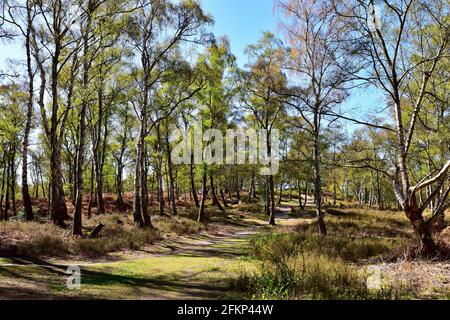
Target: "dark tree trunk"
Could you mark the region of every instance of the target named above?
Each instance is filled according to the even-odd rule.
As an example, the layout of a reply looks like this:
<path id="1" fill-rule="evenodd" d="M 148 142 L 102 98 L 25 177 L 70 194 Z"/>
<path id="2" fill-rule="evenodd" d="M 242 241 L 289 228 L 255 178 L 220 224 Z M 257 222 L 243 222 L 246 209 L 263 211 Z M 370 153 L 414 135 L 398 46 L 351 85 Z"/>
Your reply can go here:
<path id="1" fill-rule="evenodd" d="M 61 163 L 58 142 L 54 142 L 54 148 L 52 152 L 50 160 L 51 166 L 51 215 L 54 223 L 61 227 L 65 227 L 65 223 L 64 220 L 67 216 L 67 207 L 65 202 L 65 198 L 63 186 L 61 167 Z"/>
<path id="2" fill-rule="evenodd" d="M 13 215 L 16 215 L 17 212 L 16 207 L 16 197 L 15 199 L 16 191 L 16 173 L 17 169 L 15 166 L 16 149 L 16 145 L 14 145 L 13 150 L 11 164 L 11 195 L 12 211 Z"/>
<path id="3" fill-rule="evenodd" d="M 75 206 L 73 226 L 72 232 L 74 236 L 82 236 L 82 212 L 83 190 L 83 173 L 84 157 L 85 145 L 86 125 L 85 121 L 88 104 L 87 99 L 88 97 L 84 96 L 81 105 L 81 109 L 79 113 L 79 123 L 78 146 L 76 157 L 75 178 Z M 83 79 L 82 85 L 84 93 L 88 91 L 89 71 L 88 50 L 89 52 L 89 39 L 93 6 L 92 0 L 88 0 L 86 28 L 83 35 Z"/>
<path id="4" fill-rule="evenodd" d="M 10 194 L 11 166 L 11 165 L 9 158 L 6 164 L 6 189 L 5 202 L 5 206 L 3 214 L 3 220 L 6 221 L 7 221 L 9 217 L 8 214 L 10 206 Z"/>
<path id="5" fill-rule="evenodd" d="M 289 179 L 288 182 L 289 189 L 288 198 L 290 202 L 292 199 L 292 190 L 291 179 Z"/>
<path id="6" fill-rule="evenodd" d="M 281 205 L 282 202 L 283 192 L 284 187 L 282 181 L 280 184 L 280 191 L 278 200 L 277 204 L 278 202 L 278 205 Z"/>
<path id="7" fill-rule="evenodd" d="M 211 195 L 213 202 L 218 208 L 220 211 L 224 212 L 225 210 L 218 199 L 217 196 L 214 184 L 213 174 L 211 171 L 210 176 L 210 183 Z"/>
<path id="8" fill-rule="evenodd" d="M 202 182 L 202 197 L 200 206 L 199 211 L 198 218 L 198 222 L 205 222 L 205 209 L 206 199 L 208 191 L 207 186 L 207 172 L 206 167 L 205 165 L 203 169 Z"/>
<path id="9" fill-rule="evenodd" d="M 117 165 L 118 165 L 116 176 L 116 188 L 117 198 L 116 203 L 119 209 L 119 210 L 123 211 L 125 208 L 125 206 L 123 198 L 123 164 L 121 160 L 120 161 Z"/>
<path id="10" fill-rule="evenodd" d="M 141 149 L 143 148 L 142 141 L 145 139 L 142 137 L 140 137 L 138 141 L 136 155 L 136 156 L 134 183 L 133 209 L 134 223 L 142 227 L 144 226 L 144 222 L 141 213 L 141 185 L 140 187 L 141 181 Z M 141 134 L 142 136 L 142 128 L 141 130 Z"/>
<path id="11" fill-rule="evenodd" d="M 145 145 L 142 151 L 143 152 L 141 156 L 141 165 L 143 169 L 141 171 L 141 214 L 143 218 L 145 227 L 153 227 L 151 220 L 151 219 L 148 208 L 149 204 L 148 194 L 147 179 L 148 175 L 147 156 L 146 158 L 147 153 L 147 149 Z M 145 143 L 144 140 L 143 143 Z"/>
<path id="12" fill-rule="evenodd" d="M 176 199 L 174 183 L 173 168 L 172 158 L 171 153 L 172 151 L 170 145 L 168 129 L 166 127 L 166 146 L 168 171 L 169 179 L 169 191 L 170 199 L 172 206 L 172 213 L 175 217 L 177 214 L 177 210 Z"/>
<path id="13" fill-rule="evenodd" d="M 377 199 L 378 205 L 380 210 L 384 210 L 384 206 L 382 197 L 381 184 L 380 179 L 380 175 L 378 171 L 376 173 L 377 194 Z"/>
<path id="14" fill-rule="evenodd" d="M 305 183 L 305 190 L 303 202 L 303 208 L 305 208 L 307 204 L 308 199 L 309 187 L 309 183 L 307 180 Z"/>
<path id="15" fill-rule="evenodd" d="M 336 206 L 337 202 L 337 184 L 336 177 L 334 174 L 333 179 L 333 205 Z"/>
<path id="16" fill-rule="evenodd" d="M 32 69 L 31 54 L 31 24 L 32 22 L 30 5 L 27 0 L 27 31 L 25 44 L 27 60 L 27 71 L 29 83 L 28 86 L 28 94 L 27 113 L 24 133 L 22 155 L 22 197 L 26 221 L 33 221 L 33 213 L 28 184 L 28 157 L 29 137 L 31 128 L 33 113 L 34 87 L 34 73 Z"/>
<path id="17" fill-rule="evenodd" d="M 319 118 L 318 112 L 315 112 L 314 117 L 315 133 L 314 137 L 313 154 L 313 160 L 314 182 L 315 195 L 316 209 L 316 214 L 318 222 L 319 230 L 320 235 L 327 236 L 327 231 L 323 215 L 322 208 L 322 181 L 320 163 L 320 153 L 319 130 L 319 121 L 318 116 Z"/>
<path id="18" fill-rule="evenodd" d="M 199 208 L 200 206 L 199 202 L 198 197 L 197 191 L 195 185 L 195 181 L 194 162 L 194 156 L 192 152 L 191 156 L 190 169 L 190 177 L 191 189 L 192 197 L 193 197 L 196 208 Z"/>
<path id="19" fill-rule="evenodd" d="M 2 183 L 0 195 L 0 220 L 2 220 L 4 219 L 3 215 L 4 215 L 3 205 L 3 201 L 5 192 L 5 181 L 7 181 L 8 170 L 7 161 L 7 153 L 5 145 L 4 148 L 5 152 L 3 154 L 3 159 L 2 163 L 4 164 L 2 172 Z"/>
<path id="20" fill-rule="evenodd" d="M 224 204 L 225 208 L 228 208 L 229 206 L 225 197 L 225 195 L 222 187 L 220 187 L 220 192 L 221 198 Z"/>
<path id="21" fill-rule="evenodd" d="M 104 118 L 103 93 L 102 83 L 99 87 L 97 94 L 98 96 L 98 121 L 96 127 L 95 137 L 93 145 L 93 158 L 95 177 L 95 192 L 97 208 L 97 214 L 103 214 L 105 211 L 103 196 L 103 182 L 102 157 L 102 150 L 101 146 L 102 141 L 102 130 Z M 99 72 L 102 73 L 101 69 Z M 103 137 L 105 139 L 107 137 Z"/>
<path id="22" fill-rule="evenodd" d="M 53 223 L 61 227 L 65 227 L 64 219 L 68 217 L 63 184 L 63 180 L 61 162 L 61 147 L 58 135 L 59 113 L 59 94 L 58 90 L 59 68 L 59 62 L 61 51 L 61 43 L 62 39 L 58 31 L 61 26 L 58 23 L 59 19 L 54 19 L 54 25 L 53 36 L 55 44 L 54 45 L 54 53 L 52 57 L 51 70 L 51 84 L 52 106 L 50 137 L 50 152 L 51 192 L 51 214 Z M 55 14 L 59 14 L 60 8 L 56 8 Z M 62 3 L 58 2 L 55 7 L 60 7 Z"/>
<path id="23" fill-rule="evenodd" d="M 304 211 L 305 207 L 303 203 L 302 194 L 301 185 L 299 180 L 297 180 L 298 199 L 299 206 L 302 211 L 303 209 Z"/>
<path id="24" fill-rule="evenodd" d="M 88 207 L 88 211 L 87 215 L 88 219 L 91 219 L 92 215 L 92 208 L 94 199 L 94 167 L 95 166 L 91 165 L 90 185 L 90 191 Z"/>
<path id="25" fill-rule="evenodd" d="M 256 189 L 255 173 L 252 170 L 251 183 L 250 194 L 249 196 L 250 200 L 255 200 L 257 198 Z"/>
<path id="26" fill-rule="evenodd" d="M 269 183 L 269 187 L 270 207 L 270 217 L 269 224 L 273 226 L 276 224 L 275 221 L 275 215 L 276 211 L 275 204 L 274 180 L 272 175 L 268 177 Z"/>
<path id="27" fill-rule="evenodd" d="M 156 127 L 157 137 L 156 147 L 157 155 L 157 159 L 156 174 L 158 182 L 158 193 L 159 211 L 159 215 L 163 216 L 165 215 L 165 211 L 164 209 L 165 205 L 164 192 L 163 180 L 162 167 L 163 163 L 162 158 L 162 144 L 159 123 Z"/>
<path id="28" fill-rule="evenodd" d="M 267 177 L 266 176 L 265 191 L 265 212 L 267 216 L 270 216 L 271 199 L 270 194 L 269 178 Z"/>

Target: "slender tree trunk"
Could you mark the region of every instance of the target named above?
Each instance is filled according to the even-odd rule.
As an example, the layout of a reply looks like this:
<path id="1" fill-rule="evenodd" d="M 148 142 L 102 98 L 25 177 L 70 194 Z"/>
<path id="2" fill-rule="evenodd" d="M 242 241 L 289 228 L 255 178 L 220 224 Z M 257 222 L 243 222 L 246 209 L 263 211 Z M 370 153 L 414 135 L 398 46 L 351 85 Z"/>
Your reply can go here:
<path id="1" fill-rule="evenodd" d="M 7 153 L 6 148 L 7 147 L 3 146 L 4 150 L 2 163 L 4 164 L 2 172 L 2 183 L 0 195 L 0 220 L 2 220 L 4 219 L 4 215 L 3 202 L 5 191 L 5 181 L 7 181 L 7 173 L 8 175 L 7 167 L 8 169 L 7 160 Z"/>
<path id="2" fill-rule="evenodd" d="M 378 171 L 376 173 L 377 194 L 377 199 L 378 205 L 380 210 L 384 210 L 384 206 L 382 197 L 381 184 L 380 179 L 380 175 Z"/>
<path id="3" fill-rule="evenodd" d="M 213 203 L 217 206 L 220 211 L 224 212 L 225 210 L 218 199 L 217 196 L 214 184 L 213 174 L 211 171 L 210 176 L 210 182 L 211 196 L 213 200 Z"/>
<path id="4" fill-rule="evenodd" d="M 303 204 L 302 194 L 301 185 L 299 180 L 297 180 L 298 199 L 298 202 L 301 210 L 304 210 L 305 208 L 305 206 Z"/>
<path id="5" fill-rule="evenodd" d="M 156 147 L 157 153 L 157 161 L 156 172 L 158 183 L 158 193 L 159 211 L 159 215 L 163 216 L 165 215 L 165 211 L 164 209 L 165 205 L 164 194 L 163 177 L 162 170 L 162 144 L 159 123 L 156 127 L 157 137 L 157 143 Z"/>
<path id="6" fill-rule="evenodd" d="M 270 210 L 271 204 L 270 206 L 271 201 L 270 192 L 269 179 L 270 178 L 266 177 L 265 190 L 265 211 L 267 216 L 270 216 Z"/>
<path id="7" fill-rule="evenodd" d="M 5 204 L 5 208 L 3 213 L 3 217 L 4 221 L 7 221 L 8 219 L 8 214 L 10 206 L 10 197 L 11 169 L 11 163 L 9 158 L 6 165 L 6 173 L 7 171 L 6 178 L 6 187 Z"/>
<path id="8" fill-rule="evenodd" d="M 240 187 L 240 178 L 236 167 L 236 190 L 237 200 L 239 204 L 241 202 L 240 189 L 241 185 Z"/>
<path id="9" fill-rule="evenodd" d="M 97 214 L 103 214 L 105 211 L 103 196 L 103 172 L 101 163 L 102 159 L 101 151 L 102 131 L 103 123 L 104 119 L 103 92 L 103 87 L 101 83 L 97 93 L 98 95 L 98 120 L 96 128 L 96 133 L 94 145 L 94 154 L 93 158 L 94 162 L 95 180 L 96 199 L 97 209 Z M 100 69 L 100 73 L 102 72 Z M 106 137 L 103 138 L 106 139 Z"/>
<path id="10" fill-rule="evenodd" d="M 144 148 L 142 149 L 141 162 L 141 214 L 143 218 L 145 227 L 153 227 L 148 209 L 149 204 L 147 183 L 148 173 L 147 161 L 146 157 L 147 153 L 147 148 L 145 145 L 145 141 L 142 141 Z M 147 128 L 146 122 L 145 127 Z"/>
<path id="11" fill-rule="evenodd" d="M 205 222 L 205 208 L 206 200 L 208 192 L 207 185 L 207 172 L 205 164 L 203 168 L 202 181 L 202 197 L 200 206 L 199 211 L 198 218 L 198 222 Z"/>
<path id="12" fill-rule="evenodd" d="M 144 138 L 142 135 L 143 130 L 142 129 L 142 123 L 141 126 L 141 135 L 138 140 L 136 155 L 134 186 L 133 207 L 133 211 L 134 223 L 135 223 L 142 227 L 144 226 L 144 223 L 141 212 L 141 185 L 140 187 L 141 181 L 141 160 L 140 158 L 142 154 L 141 150 L 143 147 L 143 142 Z"/>
<path id="13" fill-rule="evenodd" d="M 81 109 L 79 113 L 79 124 L 78 145 L 76 157 L 76 165 L 75 169 L 76 174 L 75 185 L 76 186 L 75 205 L 73 228 L 72 232 L 74 236 L 82 236 L 82 212 L 83 190 L 83 171 L 84 159 L 85 145 L 86 125 L 85 121 L 88 104 L 86 96 L 83 96 L 83 100 L 81 104 Z M 83 35 L 83 84 L 82 82 L 83 92 L 87 93 L 88 89 L 89 73 L 89 63 L 88 59 L 89 43 L 89 39 L 93 6 L 92 0 L 88 0 L 86 28 Z"/>
<path id="14" fill-rule="evenodd" d="M 290 202 L 292 199 L 292 190 L 291 179 L 289 179 L 288 182 L 289 189 L 288 198 Z"/>
<path id="15" fill-rule="evenodd" d="M 60 144 L 57 131 L 58 129 L 59 116 L 58 112 L 59 108 L 58 98 L 59 100 L 58 83 L 59 70 L 58 69 L 61 50 L 60 35 L 55 33 L 55 46 L 54 53 L 52 57 L 51 83 L 52 105 L 50 140 L 51 153 L 50 158 L 51 186 L 51 214 L 53 223 L 61 227 L 65 227 L 64 219 L 68 216 L 64 192 L 62 174 Z M 57 19 L 53 24 L 58 24 Z M 56 31 L 60 26 L 55 26 Z"/>
<path id="16" fill-rule="evenodd" d="M 45 185 L 42 171 L 42 168 L 39 169 L 39 170 L 41 182 L 41 186 L 43 194 L 43 198 L 47 198 L 46 197 Z"/>
<path id="17" fill-rule="evenodd" d="M 269 214 L 270 215 L 269 224 L 273 226 L 276 225 L 275 218 L 276 211 L 275 204 L 275 199 L 274 180 L 274 176 L 269 174 L 268 179 L 268 196 L 270 200 Z M 271 136 L 270 138 L 271 132 L 269 131 L 268 130 L 266 140 L 267 138 L 267 151 L 268 159 L 271 159 L 272 155 L 272 153 Z"/>
<path id="18" fill-rule="evenodd" d="M 275 221 L 275 215 L 276 211 L 275 204 L 275 197 L 273 176 L 269 176 L 268 181 L 269 179 L 269 187 L 270 205 L 270 217 L 269 224 L 273 226 L 276 224 Z"/>
<path id="19" fill-rule="evenodd" d="M 221 198 L 224 204 L 225 208 L 228 208 L 229 206 L 225 197 L 225 195 L 222 187 L 220 187 L 220 192 Z"/>
<path id="20" fill-rule="evenodd" d="M 336 206 L 337 202 L 337 184 L 336 177 L 334 174 L 333 179 L 333 205 Z"/>
<path id="21" fill-rule="evenodd" d="M 315 132 L 314 136 L 313 155 L 313 160 L 314 182 L 315 193 L 316 209 L 316 214 L 318 222 L 319 230 L 320 235 L 326 235 L 327 231 L 323 215 L 322 208 L 322 180 L 320 168 L 320 154 L 319 131 L 319 121 L 318 116 L 319 118 L 318 112 L 315 112 L 314 117 Z"/>
<path id="22" fill-rule="evenodd" d="M 256 186 L 255 175 L 254 171 L 252 171 L 251 182 L 251 191 L 249 196 L 250 198 L 250 200 L 255 200 L 257 196 L 256 193 Z"/>
<path id="23" fill-rule="evenodd" d="M 16 145 L 14 145 L 13 150 L 12 158 L 11 163 L 11 195 L 12 211 L 13 215 L 16 215 L 17 212 L 16 207 L 16 197 L 15 199 L 16 193 L 16 173 L 17 169 L 15 166 L 16 149 Z"/>
<path id="24" fill-rule="evenodd" d="M 283 187 L 283 182 L 281 182 L 280 185 L 280 191 L 278 200 L 277 204 L 278 202 L 278 205 L 281 205 L 282 201 L 283 193 L 284 185 Z"/>
<path id="25" fill-rule="evenodd" d="M 177 210 L 176 199 L 174 183 L 173 168 L 172 157 L 171 153 L 172 151 L 170 145 L 168 129 L 166 127 L 166 146 L 168 171 L 169 179 L 169 185 L 170 199 L 172 206 L 172 213 L 175 217 L 177 214 Z"/>
<path id="26" fill-rule="evenodd" d="M 117 165 L 118 166 L 116 176 L 116 189 L 117 197 L 116 204 L 122 212 L 125 208 L 125 206 L 123 198 L 123 165 L 122 160 L 119 161 Z"/>
<path id="27" fill-rule="evenodd" d="M 24 133 L 22 155 L 22 197 L 25 215 L 27 221 L 33 221 L 33 213 L 31 200 L 29 192 L 28 181 L 28 157 L 29 137 L 31 128 L 33 113 L 34 87 L 34 73 L 32 69 L 31 54 L 31 46 L 30 42 L 31 38 L 31 24 L 32 22 L 30 9 L 31 10 L 29 1 L 27 1 L 27 31 L 25 44 L 27 60 L 27 71 L 29 83 L 28 86 L 28 94 L 27 113 Z"/>
<path id="28" fill-rule="evenodd" d="M 190 172 L 190 177 L 191 189 L 192 197 L 193 197 L 196 208 L 199 208 L 200 206 L 198 198 L 197 191 L 195 185 L 195 181 L 194 162 L 194 157 L 193 153 L 191 153 Z"/>
<path id="29" fill-rule="evenodd" d="M 91 219 L 92 215 L 92 210 L 94 194 L 94 167 L 95 166 L 91 165 L 90 184 L 90 193 L 89 197 L 88 210 L 87 215 L 88 219 Z"/>
<path id="30" fill-rule="evenodd" d="M 309 183 L 307 180 L 305 183 L 305 189 L 304 198 L 303 207 L 305 208 L 307 204 L 308 199 L 309 187 Z"/>

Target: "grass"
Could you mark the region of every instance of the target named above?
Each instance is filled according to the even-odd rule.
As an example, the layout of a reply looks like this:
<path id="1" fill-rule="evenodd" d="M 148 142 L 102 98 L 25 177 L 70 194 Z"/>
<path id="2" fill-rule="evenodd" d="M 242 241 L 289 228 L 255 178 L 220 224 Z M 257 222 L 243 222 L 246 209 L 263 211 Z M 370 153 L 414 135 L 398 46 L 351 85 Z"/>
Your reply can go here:
<path id="1" fill-rule="evenodd" d="M 2 245 L 2 250 L 10 255 L 34 257 L 61 257 L 74 256 L 84 258 L 98 258 L 110 253 L 125 250 L 138 250 L 148 245 L 153 244 L 161 239 L 162 234 L 169 234 L 183 235 L 198 234 L 206 230 L 206 226 L 191 219 L 183 217 L 154 217 L 155 229 L 142 229 L 135 226 L 130 217 L 116 214 L 92 218 L 86 221 L 84 234 L 88 234 L 100 221 L 105 225 L 98 239 L 82 238 L 72 238 L 70 229 L 61 229 L 49 223 L 25 222 L 17 220 L 0 223 L 0 238 L 6 240 Z"/>
<path id="2" fill-rule="evenodd" d="M 307 299 L 322 300 L 385 299 L 396 299 L 407 294 L 398 288 L 386 287 L 376 291 L 369 290 L 366 283 L 367 275 L 360 271 L 349 263 L 349 261 L 355 262 L 361 259 L 370 257 L 389 250 L 389 248 L 373 243 L 346 242 L 341 239 L 321 240 L 311 235 L 307 238 L 290 234 L 279 234 L 275 233 L 256 237 L 251 241 L 254 256 L 262 262 L 259 271 L 251 273 L 244 272 L 237 278 L 231 280 L 232 287 L 245 292 L 247 296 L 256 299 Z"/>
<path id="3" fill-rule="evenodd" d="M 387 239 L 378 238 L 374 239 L 364 238 L 347 238 L 340 236 L 333 236 L 323 237 L 315 233 L 295 234 L 275 234 L 264 235 L 256 237 L 251 241 L 254 254 L 261 259 L 267 259 L 266 250 L 276 251 L 285 250 L 290 251 L 299 246 L 303 251 L 312 253 L 318 255 L 323 255 L 332 258 L 338 258 L 344 261 L 355 263 L 364 259 L 375 257 L 388 252 L 397 247 L 398 242 Z"/>
<path id="4" fill-rule="evenodd" d="M 359 266 L 390 252 L 395 249 L 406 245 L 411 239 L 408 222 L 400 214 L 391 212 L 381 212 L 373 210 L 350 210 L 340 211 L 334 210 L 325 216 L 329 235 L 325 237 L 317 235 L 317 223 L 303 224 L 298 224 L 287 232 L 279 231 L 258 235 L 252 238 L 250 244 L 252 255 L 260 261 L 260 267 L 258 271 L 250 273 L 242 272 L 239 277 L 230 280 L 231 285 L 242 292 L 248 297 L 259 299 L 392 299 L 408 297 L 408 293 L 401 286 L 395 287 L 385 286 L 381 290 L 375 291 L 367 289 L 367 276 Z M 308 211 L 299 211 L 292 213 L 292 218 L 311 216 Z"/>
<path id="5" fill-rule="evenodd" d="M 34 266 L 27 266 L 14 268 L 0 267 L 0 288 L 3 292 L 7 292 L 14 287 L 17 293 L 26 295 L 28 288 L 33 290 L 34 294 L 26 298 L 44 298 L 49 296 L 64 298 L 128 299 L 163 298 L 171 299 L 207 296 L 214 297 L 223 295 L 223 287 L 220 282 L 220 275 L 233 269 L 226 260 L 218 258 L 168 257 L 159 257 L 155 258 L 144 259 L 122 262 L 102 264 L 86 267 L 81 266 L 81 290 L 68 290 L 66 286 L 66 266 L 62 265 Z"/>
<path id="6" fill-rule="evenodd" d="M 314 255 L 309 252 L 282 258 L 277 253 L 269 260 L 263 262 L 260 270 L 252 273 L 246 272 L 241 272 L 240 276 L 230 282 L 236 290 L 244 288 L 248 298 L 276 300 L 283 299 L 330 300 L 350 300 L 395 299 L 406 295 L 405 291 L 395 290 L 390 287 L 385 287 L 380 290 L 371 290 L 366 287 L 367 276 L 338 259 L 332 259 L 323 255 Z"/>
<path id="7" fill-rule="evenodd" d="M 20 298 L 67 298 L 126 299 L 211 299 L 215 298 L 234 299 L 241 297 L 230 290 L 229 285 L 226 279 L 236 277 L 240 271 L 254 269 L 254 261 L 246 259 L 240 259 L 238 255 L 202 255 L 198 254 L 203 249 L 200 245 L 199 251 L 189 254 L 159 255 L 146 258 L 81 266 L 81 290 L 67 290 L 66 283 L 67 276 L 66 271 L 67 266 L 60 263 L 47 264 L 42 266 L 0 267 L 0 291 L 5 292 L 5 297 Z M 244 240 L 237 238 L 213 245 L 208 249 L 215 249 L 219 252 L 242 253 L 246 244 Z"/>
<path id="8" fill-rule="evenodd" d="M 33 256 L 45 255 L 65 258 L 74 255 L 90 260 L 110 252 L 126 250 L 149 250 L 154 248 L 145 247 L 164 236 L 168 239 L 158 245 L 156 254 L 150 257 L 146 254 L 127 256 L 127 251 L 113 256 L 121 261 L 82 266 L 82 290 L 69 291 L 66 287 L 66 261 L 49 263 L 42 266 L 0 267 L 0 291 L 5 292 L 5 297 L 20 298 L 47 298 L 151 299 L 155 298 L 178 299 L 204 298 L 253 299 L 391 299 L 416 298 L 416 293 L 408 288 L 384 284 L 381 290 L 374 291 L 367 289 L 365 267 L 379 257 L 409 243 L 413 237 L 408 222 L 401 213 L 356 209 L 335 210 L 327 212 L 326 221 L 329 233 L 327 237 L 318 237 L 316 225 L 308 212 L 295 212 L 277 227 L 258 229 L 260 233 L 250 238 L 238 236 L 232 237 L 211 237 L 210 229 L 219 228 L 221 232 L 233 228 L 244 231 L 257 226 L 267 217 L 250 203 L 229 209 L 228 216 L 213 215 L 208 225 L 196 223 L 193 212 L 182 212 L 178 218 L 154 217 L 153 221 L 157 231 L 136 228 L 129 217 L 118 215 L 100 216 L 88 221 L 86 233 L 101 221 L 106 225 L 99 239 L 75 239 L 70 236 L 70 230 L 62 230 L 49 224 L 14 222 L 0 223 L 0 239 L 6 239 L 2 246 Z M 0 263 L 14 263 L 14 259 L 0 258 Z"/>
<path id="9" fill-rule="evenodd" d="M 153 220 L 155 227 L 159 230 L 166 233 L 171 233 L 179 235 L 194 234 L 198 234 L 206 230 L 206 226 L 203 224 L 188 218 L 180 217 L 155 217 Z"/>

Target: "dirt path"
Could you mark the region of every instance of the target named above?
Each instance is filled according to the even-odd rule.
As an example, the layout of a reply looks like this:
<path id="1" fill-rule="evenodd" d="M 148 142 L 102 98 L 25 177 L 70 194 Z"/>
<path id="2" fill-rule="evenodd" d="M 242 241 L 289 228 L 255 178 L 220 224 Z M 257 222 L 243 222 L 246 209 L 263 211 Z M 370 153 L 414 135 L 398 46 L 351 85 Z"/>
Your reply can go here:
<path id="1" fill-rule="evenodd" d="M 267 223 L 260 221 L 242 219 L 239 224 L 217 234 L 196 235 L 170 238 L 155 246 L 148 247 L 143 250 L 116 254 L 103 261 L 88 262 L 84 261 L 34 261 L 15 259 L 0 262 L 0 299 L 75 299 L 81 298 L 112 299 L 205 299 L 236 298 L 228 289 L 225 279 L 244 270 L 253 270 L 258 264 L 248 256 L 248 242 L 252 235 L 266 231 Z M 77 290 L 67 290 L 67 270 L 69 265 L 81 267 L 81 288 Z M 289 207 L 278 208 L 277 220 L 281 224 L 290 224 Z"/>

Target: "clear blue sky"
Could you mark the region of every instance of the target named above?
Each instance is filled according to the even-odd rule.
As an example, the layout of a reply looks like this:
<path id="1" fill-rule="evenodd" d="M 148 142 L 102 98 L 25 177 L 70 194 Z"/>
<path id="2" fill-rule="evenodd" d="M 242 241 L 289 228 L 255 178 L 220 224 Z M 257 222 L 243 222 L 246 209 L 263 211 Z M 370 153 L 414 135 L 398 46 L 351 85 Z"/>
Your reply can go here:
<path id="1" fill-rule="evenodd" d="M 247 61 L 244 52 L 246 46 L 257 42 L 261 37 L 263 32 L 270 31 L 275 33 L 277 26 L 277 18 L 274 12 L 274 0 L 201 0 L 204 10 L 214 16 L 215 22 L 213 30 L 216 35 L 227 35 L 230 39 L 232 51 L 236 56 L 240 66 L 244 65 Z"/>

